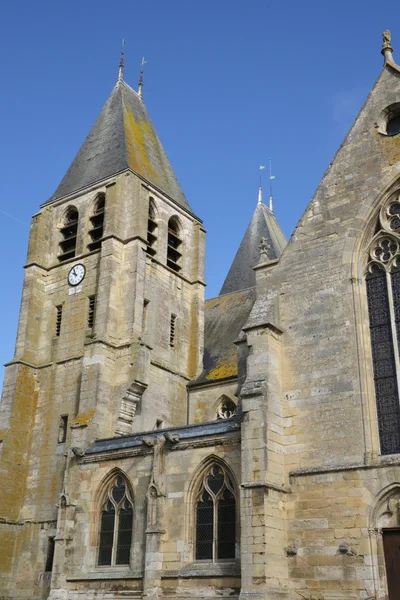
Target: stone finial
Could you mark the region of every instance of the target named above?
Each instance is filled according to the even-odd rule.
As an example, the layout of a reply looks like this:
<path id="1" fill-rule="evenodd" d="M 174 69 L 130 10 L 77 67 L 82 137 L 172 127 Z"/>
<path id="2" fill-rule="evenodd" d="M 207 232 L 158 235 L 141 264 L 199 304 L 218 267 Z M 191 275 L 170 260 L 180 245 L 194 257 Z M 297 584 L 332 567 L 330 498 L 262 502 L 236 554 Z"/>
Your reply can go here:
<path id="1" fill-rule="evenodd" d="M 381 52 L 384 57 L 385 61 L 385 65 L 388 62 L 393 62 L 392 53 L 393 53 L 393 49 L 391 45 L 391 31 L 387 30 L 383 32 L 382 37 L 382 48 Z"/>
<path id="2" fill-rule="evenodd" d="M 260 258 L 265 260 L 269 260 L 270 259 L 269 254 L 271 247 L 268 243 L 266 238 L 264 237 L 263 236 L 260 240 L 259 248 L 260 252 Z"/>

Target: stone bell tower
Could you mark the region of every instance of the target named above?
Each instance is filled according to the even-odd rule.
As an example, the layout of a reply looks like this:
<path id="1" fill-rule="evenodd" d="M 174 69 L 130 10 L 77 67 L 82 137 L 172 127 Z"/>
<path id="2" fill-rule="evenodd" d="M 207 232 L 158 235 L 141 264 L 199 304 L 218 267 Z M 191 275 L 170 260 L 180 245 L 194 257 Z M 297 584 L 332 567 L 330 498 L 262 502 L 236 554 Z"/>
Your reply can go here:
<path id="1" fill-rule="evenodd" d="M 32 221 L 15 354 L 6 369 L 0 417 L 0 597 L 4 589 L 11 598 L 23 592 L 30 598 L 46 598 L 49 590 L 58 501 L 63 489 L 63 480 L 71 446 L 76 454 L 95 439 L 187 423 L 187 383 L 201 372 L 203 345 L 204 267 L 204 231 L 201 221 L 194 215 L 179 184 L 147 112 L 142 95 L 142 79 L 137 93 L 124 82 L 122 58 L 118 81 L 89 134 L 53 196 L 41 208 Z"/>

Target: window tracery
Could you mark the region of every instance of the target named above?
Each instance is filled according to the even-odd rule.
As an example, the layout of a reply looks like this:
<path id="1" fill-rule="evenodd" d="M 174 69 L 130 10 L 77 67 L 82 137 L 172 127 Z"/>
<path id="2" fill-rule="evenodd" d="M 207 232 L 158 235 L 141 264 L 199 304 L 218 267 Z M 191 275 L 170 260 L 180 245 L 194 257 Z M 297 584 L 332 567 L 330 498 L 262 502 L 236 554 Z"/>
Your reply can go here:
<path id="1" fill-rule="evenodd" d="M 217 419 L 228 419 L 234 417 L 236 413 L 237 408 L 235 403 L 227 396 L 221 396 L 217 411 Z"/>
<path id="2" fill-rule="evenodd" d="M 379 433 L 382 454 L 391 454 L 400 453 L 400 416 L 399 393 L 400 359 L 400 194 L 398 190 L 381 209 L 377 228 L 368 250 L 368 262 L 366 272 L 366 284 L 375 390 Z"/>
<path id="3" fill-rule="evenodd" d="M 129 565 L 130 559 L 130 552 L 132 540 L 133 518 L 133 502 L 130 495 L 124 478 L 120 475 L 116 475 L 112 480 L 107 489 L 101 511 L 99 548 L 98 561 L 98 566 Z"/>
<path id="4" fill-rule="evenodd" d="M 205 560 L 213 562 L 235 558 L 236 552 L 236 500 L 232 482 L 224 467 L 214 463 L 204 473 L 196 500 L 196 527 L 195 556 L 196 560 Z"/>

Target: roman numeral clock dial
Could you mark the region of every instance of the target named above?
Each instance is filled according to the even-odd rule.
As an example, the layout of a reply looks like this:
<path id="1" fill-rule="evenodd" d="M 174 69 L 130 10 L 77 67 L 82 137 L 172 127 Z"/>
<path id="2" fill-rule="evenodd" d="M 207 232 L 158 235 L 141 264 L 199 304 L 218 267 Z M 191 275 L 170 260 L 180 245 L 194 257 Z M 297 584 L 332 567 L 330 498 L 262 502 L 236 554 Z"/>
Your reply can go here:
<path id="1" fill-rule="evenodd" d="M 76 286 L 83 281 L 84 277 L 85 277 L 86 269 L 84 265 L 82 264 L 78 264 L 71 268 L 71 269 L 68 274 L 68 283 L 72 286 Z"/>

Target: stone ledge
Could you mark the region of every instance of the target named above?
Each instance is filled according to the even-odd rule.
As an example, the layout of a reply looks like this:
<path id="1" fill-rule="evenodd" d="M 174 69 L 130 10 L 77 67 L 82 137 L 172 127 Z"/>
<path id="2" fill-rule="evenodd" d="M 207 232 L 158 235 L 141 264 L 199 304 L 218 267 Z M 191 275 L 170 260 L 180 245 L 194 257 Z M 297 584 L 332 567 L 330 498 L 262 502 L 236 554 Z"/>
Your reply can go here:
<path id="1" fill-rule="evenodd" d="M 203 578 L 226 577 L 241 577 L 240 566 L 237 562 L 230 562 L 228 563 L 214 563 L 216 564 L 209 563 L 205 564 L 199 563 L 193 563 L 182 568 L 183 569 L 172 571 L 167 571 L 163 573 L 161 577 L 162 579 L 175 578 Z"/>
<path id="2" fill-rule="evenodd" d="M 114 570 L 106 571 L 105 570 L 93 571 L 89 573 L 76 575 L 67 576 L 65 581 L 83 581 L 100 580 L 98 581 L 107 580 L 116 580 L 137 579 L 139 580 L 143 578 L 143 573 L 134 571 L 128 569 Z"/>

